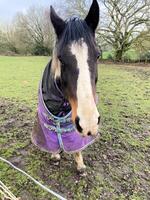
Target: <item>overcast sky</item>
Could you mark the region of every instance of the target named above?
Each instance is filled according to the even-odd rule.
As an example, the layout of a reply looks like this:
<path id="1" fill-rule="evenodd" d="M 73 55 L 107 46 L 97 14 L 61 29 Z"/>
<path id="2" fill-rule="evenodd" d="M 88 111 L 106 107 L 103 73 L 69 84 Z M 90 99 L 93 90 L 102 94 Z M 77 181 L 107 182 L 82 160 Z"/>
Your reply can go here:
<path id="1" fill-rule="evenodd" d="M 4 0 L 0 0 L 0 21 L 5 22 L 10 22 L 13 17 L 17 12 L 22 11 L 20 12 L 25 12 L 29 7 L 34 6 L 42 6 L 49 7 L 52 3 L 52 5 L 56 4 L 56 2 L 57 1 L 57 3 L 60 2 L 60 0 Z"/>
<path id="2" fill-rule="evenodd" d="M 4 23 L 10 23 L 13 18 L 17 13 L 18 12 L 23 12 L 25 13 L 30 7 L 35 6 L 43 6 L 49 8 L 51 4 L 53 6 L 57 12 L 60 8 L 61 10 L 64 6 L 64 1 L 62 0 L 0 0 L 0 25 Z M 92 0 L 88 0 L 91 2 L 92 4 Z M 101 6 L 101 12 L 102 10 L 102 4 Z"/>

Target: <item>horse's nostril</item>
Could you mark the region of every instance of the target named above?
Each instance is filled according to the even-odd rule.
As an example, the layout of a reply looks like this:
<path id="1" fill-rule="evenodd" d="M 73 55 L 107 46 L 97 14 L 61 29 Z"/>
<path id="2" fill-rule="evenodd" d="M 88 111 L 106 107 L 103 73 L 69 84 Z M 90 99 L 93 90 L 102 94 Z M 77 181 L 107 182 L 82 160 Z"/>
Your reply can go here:
<path id="1" fill-rule="evenodd" d="M 91 132 L 90 131 L 86 134 L 89 136 L 91 136 Z"/>
<path id="2" fill-rule="evenodd" d="M 81 134 L 83 130 L 79 123 L 80 122 L 80 118 L 77 116 L 75 119 L 75 124 L 77 129 Z"/>
<path id="3" fill-rule="evenodd" d="M 98 126 L 100 123 L 100 115 L 98 118 Z"/>

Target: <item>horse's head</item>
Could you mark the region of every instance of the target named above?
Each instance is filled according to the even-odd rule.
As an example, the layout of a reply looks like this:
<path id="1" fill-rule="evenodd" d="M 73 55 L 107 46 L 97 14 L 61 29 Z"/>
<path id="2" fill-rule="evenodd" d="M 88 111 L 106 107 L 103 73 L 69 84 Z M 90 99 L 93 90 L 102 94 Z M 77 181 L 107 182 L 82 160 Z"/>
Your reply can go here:
<path id="1" fill-rule="evenodd" d="M 53 73 L 55 77 L 60 79 L 62 83 L 63 92 L 70 103 L 72 110 L 72 119 L 76 126 L 79 132 L 80 132 L 84 135 L 93 135 L 97 134 L 100 117 L 98 111 L 96 107 L 96 84 L 98 76 L 97 71 L 97 60 L 100 54 L 96 45 L 95 38 L 95 30 L 98 24 L 99 20 L 99 7 L 97 1 L 93 0 L 90 10 L 86 18 L 82 20 L 78 18 L 72 18 L 66 21 L 65 21 L 58 16 L 51 6 L 51 20 L 54 27 L 55 32 L 57 36 L 57 39 L 53 56 L 52 63 L 52 67 Z"/>

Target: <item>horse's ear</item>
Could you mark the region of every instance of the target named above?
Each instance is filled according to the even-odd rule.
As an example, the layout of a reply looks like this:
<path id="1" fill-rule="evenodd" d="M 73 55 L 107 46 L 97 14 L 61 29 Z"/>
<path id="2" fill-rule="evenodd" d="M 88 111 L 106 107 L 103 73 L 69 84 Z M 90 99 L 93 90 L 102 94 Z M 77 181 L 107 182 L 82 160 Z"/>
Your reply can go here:
<path id="1" fill-rule="evenodd" d="M 65 22 L 65 21 L 58 16 L 52 6 L 50 6 L 50 18 L 56 34 L 58 38 L 59 36 L 60 38 L 60 36 L 63 32 L 65 28 L 66 23 Z"/>
<path id="2" fill-rule="evenodd" d="M 91 28 L 94 33 L 98 25 L 99 21 L 99 5 L 97 1 L 98 0 L 93 0 L 93 2 L 91 6 L 88 14 L 86 18 L 85 19 L 86 22 L 89 27 Z"/>

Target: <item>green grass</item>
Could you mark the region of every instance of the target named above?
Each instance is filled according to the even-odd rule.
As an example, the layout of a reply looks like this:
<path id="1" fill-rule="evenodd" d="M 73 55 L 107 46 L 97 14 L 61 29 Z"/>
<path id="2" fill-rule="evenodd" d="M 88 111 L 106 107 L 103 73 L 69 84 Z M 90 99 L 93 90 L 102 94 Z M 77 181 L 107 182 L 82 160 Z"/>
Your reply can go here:
<path id="1" fill-rule="evenodd" d="M 49 154 L 41 152 L 32 145 L 30 141 L 30 135 L 33 125 L 37 102 L 37 93 L 38 85 L 42 72 L 48 61 L 48 57 L 0 57 L 0 151 L 0 155 L 8 159 L 54 190 L 62 194 L 70 200 L 83 200 L 87 199 L 91 200 L 95 200 L 99 199 L 104 200 L 148 200 L 150 195 L 150 172 L 149 159 L 150 137 L 150 67 L 99 65 L 99 79 L 97 89 L 99 93 L 100 99 L 98 106 L 102 119 L 100 140 L 84 151 L 84 158 L 85 162 L 88 167 L 88 176 L 84 178 L 77 176 L 72 156 L 63 154 L 61 162 L 59 164 L 52 161 Z M 13 192 L 17 196 L 29 200 L 51 200 L 55 199 L 34 184 L 25 177 L 12 169 L 0 161 L 0 178 Z"/>
<path id="2" fill-rule="evenodd" d="M 16 99 L 25 101 L 31 104 L 31 103 L 34 104 L 37 96 L 37 91 L 39 80 L 39 78 L 42 74 L 44 67 L 47 63 L 49 59 L 48 57 L 12 57 L 0 56 L 0 95 L 3 97 L 15 98 Z"/>

